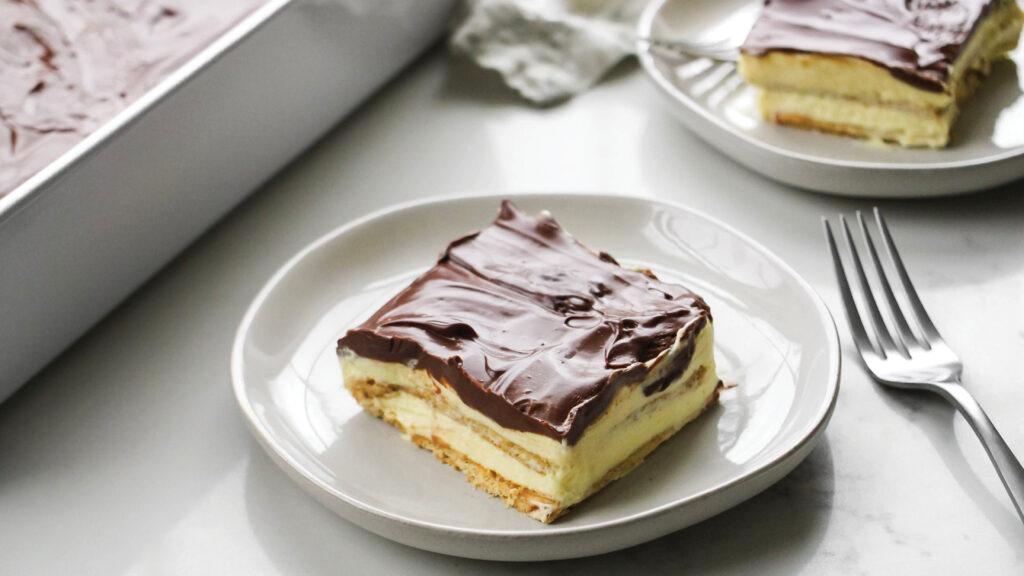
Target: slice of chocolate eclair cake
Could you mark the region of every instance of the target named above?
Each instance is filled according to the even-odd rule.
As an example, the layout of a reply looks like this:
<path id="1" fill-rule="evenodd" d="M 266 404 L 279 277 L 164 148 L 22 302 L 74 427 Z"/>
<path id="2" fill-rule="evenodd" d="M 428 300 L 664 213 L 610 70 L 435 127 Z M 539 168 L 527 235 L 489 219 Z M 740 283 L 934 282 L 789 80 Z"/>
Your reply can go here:
<path id="1" fill-rule="evenodd" d="M 713 353 L 711 313 L 703 300 L 682 286 L 659 281 L 652 273 L 622 268 L 611 256 L 590 250 L 569 234 L 548 214 L 526 215 L 506 200 L 492 225 L 452 242 L 435 265 L 337 343 L 346 388 L 367 411 L 399 428 L 409 439 L 465 474 L 471 483 L 535 519 L 549 523 L 572 506 L 638 466 L 645 457 L 716 400 L 719 385 Z"/>
<path id="2" fill-rule="evenodd" d="M 741 49 L 740 70 L 748 82 L 761 88 L 759 106 L 766 119 L 781 124 L 918 147 L 941 147 L 947 145 L 953 123 L 992 64 L 1017 45 L 1022 25 L 1022 13 L 1015 0 L 765 0 L 764 8 Z"/>

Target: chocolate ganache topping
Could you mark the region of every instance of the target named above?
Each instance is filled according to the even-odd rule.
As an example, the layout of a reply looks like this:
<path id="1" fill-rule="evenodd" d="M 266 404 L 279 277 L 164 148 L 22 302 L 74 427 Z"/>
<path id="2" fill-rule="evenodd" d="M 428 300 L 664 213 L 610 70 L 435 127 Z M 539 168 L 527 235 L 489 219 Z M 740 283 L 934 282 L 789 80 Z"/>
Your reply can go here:
<path id="1" fill-rule="evenodd" d="M 998 0 L 766 0 L 761 14 L 742 47 L 744 53 L 758 55 L 774 50 L 841 55 L 861 58 L 885 67 L 895 76 L 923 89 L 938 92 L 944 90 L 953 63 L 960 54 L 979 21 Z"/>
<path id="2" fill-rule="evenodd" d="M 487 228 L 451 242 L 435 266 L 422 275 L 359 326 L 349 331 L 338 343 L 339 350 L 382 361 L 405 363 L 424 370 L 452 387 L 463 402 L 508 428 L 537 433 L 574 444 L 588 424 L 601 415 L 618 389 L 641 380 L 662 362 L 669 362 L 657 381 L 644 387 L 647 395 L 662 390 L 685 370 L 693 355 L 694 336 L 711 318 L 709 308 L 702 299 L 682 286 L 659 281 L 653 274 L 622 268 L 609 254 L 593 252 L 570 235 L 549 215 L 528 216 L 505 200 L 496 221 Z M 680 354 L 660 356 L 672 347 L 681 330 L 683 350 Z"/>
<path id="3" fill-rule="evenodd" d="M 11 191 L 104 123 L 265 0 L 0 0 L 0 197 Z"/>

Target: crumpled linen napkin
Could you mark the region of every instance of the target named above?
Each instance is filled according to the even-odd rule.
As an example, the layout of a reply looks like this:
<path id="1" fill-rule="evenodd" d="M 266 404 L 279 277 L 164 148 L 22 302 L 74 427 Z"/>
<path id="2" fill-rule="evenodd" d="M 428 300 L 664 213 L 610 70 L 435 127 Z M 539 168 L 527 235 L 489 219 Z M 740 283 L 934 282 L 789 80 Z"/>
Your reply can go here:
<path id="1" fill-rule="evenodd" d="M 497 71 L 506 83 L 525 98 L 540 105 L 562 100 L 590 88 L 612 67 L 634 51 L 634 27 L 646 0 L 466 0 L 462 20 L 457 24 L 451 39 L 452 48 L 485 68 Z"/>

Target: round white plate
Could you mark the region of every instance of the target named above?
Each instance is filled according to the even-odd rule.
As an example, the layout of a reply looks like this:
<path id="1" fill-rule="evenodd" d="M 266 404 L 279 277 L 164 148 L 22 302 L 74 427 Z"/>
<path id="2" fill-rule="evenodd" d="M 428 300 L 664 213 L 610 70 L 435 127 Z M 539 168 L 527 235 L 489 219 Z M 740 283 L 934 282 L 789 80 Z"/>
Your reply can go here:
<path id="1" fill-rule="evenodd" d="M 471 487 L 460 475 L 402 438 L 396 430 L 363 412 L 344 390 L 335 352 L 336 339 L 433 263 L 448 241 L 491 222 L 499 207 L 500 196 L 438 199 L 400 206 L 352 222 L 305 248 L 276 273 L 252 304 L 237 333 L 231 364 L 234 394 L 254 434 L 277 463 L 306 490 L 339 515 L 382 536 L 416 547 L 459 556 L 505 560 L 540 560 L 593 555 L 641 543 L 699 521 L 747 499 L 777 481 L 806 456 L 829 419 L 837 393 L 840 359 L 836 330 L 824 303 L 792 269 L 751 239 L 714 220 L 677 205 L 618 195 L 511 195 L 520 207 L 532 212 L 547 208 L 571 232 L 593 248 L 609 251 L 624 264 L 649 266 L 665 279 L 683 282 L 705 297 L 715 318 L 716 354 L 722 379 L 738 386 L 723 393 L 720 403 L 653 453 L 642 466 L 577 507 L 552 525 L 544 525 L 505 507 L 501 501 Z"/>
<path id="2" fill-rule="evenodd" d="M 640 46 L 639 55 L 643 68 L 670 102 L 671 108 L 693 132 L 738 162 L 775 180 L 816 191 L 863 197 L 926 197 L 983 190 L 1024 176 L 1024 73 L 1024 46 L 1019 47 L 1008 61 L 997 62 L 955 125 L 949 146 L 943 150 L 908 149 L 774 125 L 763 121 L 756 108 L 755 90 L 743 82 L 733 64 L 672 56 Z M 637 30 L 640 37 L 716 39 L 729 32 L 743 37 L 760 10 L 760 0 L 654 0 L 644 11 Z"/>

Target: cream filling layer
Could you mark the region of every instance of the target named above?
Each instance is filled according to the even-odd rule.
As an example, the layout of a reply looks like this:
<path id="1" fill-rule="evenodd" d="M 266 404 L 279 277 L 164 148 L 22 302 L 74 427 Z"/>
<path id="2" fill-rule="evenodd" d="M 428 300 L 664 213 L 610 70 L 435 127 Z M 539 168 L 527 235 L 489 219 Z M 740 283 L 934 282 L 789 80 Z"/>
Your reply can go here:
<path id="1" fill-rule="evenodd" d="M 709 322 L 697 335 L 693 357 L 686 370 L 663 391 L 647 396 L 643 393 L 644 386 L 657 380 L 670 363 L 674 354 L 682 351 L 683 342 L 678 342 L 643 382 L 622 386 L 603 415 L 585 430 L 576 444 L 572 445 L 543 435 L 504 428 L 483 414 L 463 403 L 450 387 L 433 379 L 427 372 L 398 363 L 382 362 L 343 353 L 341 363 L 346 381 L 371 381 L 398 387 L 398 392 L 371 399 L 383 412 L 401 424 L 409 436 L 418 435 L 438 439 L 482 466 L 513 482 L 567 506 L 582 500 L 614 468 L 655 437 L 678 428 L 700 415 L 719 385 L 714 363 L 712 326 Z M 515 446 L 517 452 L 526 452 L 530 458 L 519 457 L 498 444 L 506 442 Z M 484 426 L 488 434 L 478 433 L 476 426 Z"/>
<path id="2" fill-rule="evenodd" d="M 944 146 L 948 140 L 950 127 L 956 117 L 957 107 L 950 107 L 942 111 L 911 107 L 887 106 L 846 99 L 806 93 L 765 90 L 759 100 L 760 111 L 765 117 L 784 124 L 793 124 L 852 135 L 880 141 L 897 142 L 905 146 Z"/>

